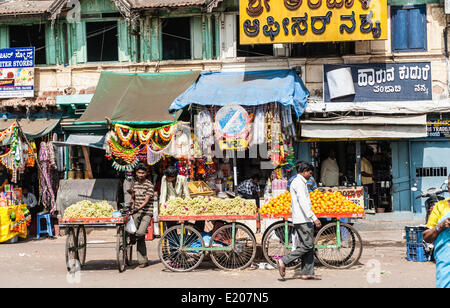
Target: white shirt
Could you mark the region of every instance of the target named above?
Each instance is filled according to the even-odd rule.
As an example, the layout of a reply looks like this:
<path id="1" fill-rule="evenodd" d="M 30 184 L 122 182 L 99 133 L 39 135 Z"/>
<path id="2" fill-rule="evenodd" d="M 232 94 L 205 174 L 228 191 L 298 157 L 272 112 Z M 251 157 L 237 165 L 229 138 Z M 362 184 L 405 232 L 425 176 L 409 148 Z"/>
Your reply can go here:
<path id="1" fill-rule="evenodd" d="M 322 163 L 321 170 L 321 182 L 322 182 L 324 186 L 338 186 L 339 184 L 339 168 L 337 163 L 335 159 L 328 158 Z"/>
<path id="2" fill-rule="evenodd" d="M 290 188 L 291 200 L 291 205 L 292 219 L 294 224 L 299 224 L 303 223 L 314 222 L 317 218 L 312 210 L 311 201 L 309 195 L 308 189 L 306 184 L 307 180 L 300 174 L 292 181 Z"/>
<path id="3" fill-rule="evenodd" d="M 36 197 L 30 191 L 25 198 L 24 194 L 22 197 L 22 202 L 28 206 L 26 207 L 32 208 L 36 206 L 37 202 Z"/>

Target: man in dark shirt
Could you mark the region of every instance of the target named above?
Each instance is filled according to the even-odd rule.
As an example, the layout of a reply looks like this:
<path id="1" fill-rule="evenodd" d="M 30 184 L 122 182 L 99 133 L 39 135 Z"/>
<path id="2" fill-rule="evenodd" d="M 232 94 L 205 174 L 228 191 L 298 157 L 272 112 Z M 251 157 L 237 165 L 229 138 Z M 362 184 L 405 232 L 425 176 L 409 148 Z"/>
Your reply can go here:
<path id="1" fill-rule="evenodd" d="M 237 190 L 240 195 L 245 199 L 255 199 L 256 204 L 259 209 L 260 205 L 260 193 L 259 180 L 259 176 L 255 174 L 252 178 L 244 181 L 238 186 Z"/>
<path id="2" fill-rule="evenodd" d="M 152 200 L 154 193 L 154 188 L 151 182 L 147 178 L 147 169 L 144 164 L 140 163 L 136 168 L 137 181 L 133 185 L 131 189 L 132 199 L 133 218 L 135 222 L 137 230 L 135 234 L 137 245 L 137 257 L 140 269 L 147 266 L 148 262 L 145 235 L 150 224 L 153 214 Z"/>

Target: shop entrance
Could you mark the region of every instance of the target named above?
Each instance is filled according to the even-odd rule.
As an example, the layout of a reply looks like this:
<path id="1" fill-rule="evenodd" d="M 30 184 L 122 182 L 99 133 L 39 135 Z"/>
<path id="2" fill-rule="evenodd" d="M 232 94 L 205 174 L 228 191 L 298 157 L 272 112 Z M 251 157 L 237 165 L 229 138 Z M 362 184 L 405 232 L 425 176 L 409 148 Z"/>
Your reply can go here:
<path id="1" fill-rule="evenodd" d="M 434 141 L 432 142 L 411 142 L 411 156 L 412 160 L 410 173 L 411 172 L 412 181 L 417 183 L 418 192 L 413 193 L 414 208 L 414 212 L 419 213 L 425 213 L 424 204 L 424 199 L 415 199 L 420 193 L 420 191 L 425 191 L 431 187 L 440 188 L 449 175 L 448 164 L 448 157 L 450 157 L 450 141 Z"/>
<path id="2" fill-rule="evenodd" d="M 374 209 L 378 212 L 392 212 L 392 152 L 389 141 L 382 141 L 374 140 L 372 141 L 349 141 L 327 142 L 315 142 L 311 144 L 311 152 L 313 159 L 315 169 L 314 176 L 318 186 L 326 187 L 363 185 L 368 195 L 367 200 L 366 208 Z M 361 168 L 359 174 L 357 174 L 357 161 L 361 159 Z M 373 175 L 373 178 L 368 175 Z"/>

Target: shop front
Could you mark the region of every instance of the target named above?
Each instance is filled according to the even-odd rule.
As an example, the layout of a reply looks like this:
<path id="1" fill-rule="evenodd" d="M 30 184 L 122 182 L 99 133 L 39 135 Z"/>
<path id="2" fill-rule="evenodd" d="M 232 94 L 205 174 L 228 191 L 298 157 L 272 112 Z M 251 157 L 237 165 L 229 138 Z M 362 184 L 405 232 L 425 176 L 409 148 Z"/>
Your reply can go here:
<path id="1" fill-rule="evenodd" d="M 430 146 L 422 142 L 427 135 L 427 112 L 435 105 L 432 100 L 431 65 L 428 61 L 423 63 L 400 63 L 396 64 L 380 63 L 337 65 L 324 65 L 324 91 L 323 102 L 308 104 L 305 117 L 300 120 L 302 142 L 297 145 L 300 158 L 313 161 L 316 168 L 317 181 L 324 186 L 343 186 L 363 186 L 365 193 L 365 207 L 368 212 L 412 212 L 417 215 L 423 213 L 420 200 L 415 202 L 411 190 L 423 159 L 429 159 L 430 155 L 422 151 Z M 323 169 L 333 169 L 336 176 L 331 180 L 323 176 Z"/>
<path id="2" fill-rule="evenodd" d="M 54 136 L 53 132 L 57 129 L 60 119 L 59 115 L 50 116 L 26 119 L 11 117 L 1 122 L 0 129 L 0 148 L 2 153 L 0 157 L 1 178 L 0 195 L 0 242 L 16 242 L 18 237 L 26 239 L 29 233 L 35 234 L 37 213 L 42 211 L 53 214 L 55 210 L 55 204 L 54 191 L 57 186 L 58 173 L 57 169 L 58 163 L 51 145 Z M 30 194 L 36 197 L 31 199 Z"/>

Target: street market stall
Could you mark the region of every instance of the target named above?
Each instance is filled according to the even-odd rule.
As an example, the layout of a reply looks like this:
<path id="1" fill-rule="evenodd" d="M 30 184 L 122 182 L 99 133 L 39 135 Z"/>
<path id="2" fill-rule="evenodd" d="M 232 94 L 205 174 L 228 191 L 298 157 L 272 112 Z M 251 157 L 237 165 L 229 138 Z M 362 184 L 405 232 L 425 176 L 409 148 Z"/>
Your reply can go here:
<path id="1" fill-rule="evenodd" d="M 87 201 L 83 201 L 73 205 L 66 209 L 64 217 L 59 219 L 59 224 L 61 228 L 65 228 L 66 232 L 65 260 L 68 272 L 80 268 L 85 265 L 87 249 L 87 243 L 86 228 L 116 228 L 116 241 L 111 243 L 115 243 L 116 256 L 119 273 L 125 271 L 127 265 L 131 265 L 132 255 L 132 246 L 130 236 L 125 227 L 130 217 L 125 210 L 113 212 L 113 207 L 106 202 L 94 203 Z"/>
<path id="2" fill-rule="evenodd" d="M 59 122 L 59 118 L 53 119 L 11 119 L 3 121 L 0 125 L 3 129 L 0 133 L 0 174 L 0 209 L 2 213 L 0 238 L 0 242 L 13 241 L 17 240 L 17 236 L 21 238 L 26 238 L 32 217 L 37 213 L 36 208 L 42 205 L 44 210 L 53 213 L 55 206 L 53 190 L 55 186 L 54 178 L 56 162 L 49 141 L 52 137 L 49 134 Z M 35 205 L 33 209 L 27 209 L 27 205 L 22 203 L 22 189 L 25 185 L 31 187 L 30 191 L 39 190 L 39 203 Z M 36 147 L 37 142 L 40 146 Z"/>
<path id="3" fill-rule="evenodd" d="M 339 191 L 331 192 L 322 192 L 319 190 L 314 190 L 310 195 L 313 211 L 318 219 L 331 219 L 332 221 L 324 225 L 315 235 L 315 254 L 320 263 L 329 268 L 342 269 L 349 268 L 357 263 L 362 253 L 363 246 L 361 238 L 359 234 L 350 224 L 341 222 L 342 219 L 362 219 L 365 217 L 364 210 L 364 204 L 357 204 L 342 195 Z M 281 259 L 293 249 L 298 241 L 294 226 L 291 220 L 290 208 L 291 198 L 289 192 L 286 192 L 269 201 L 265 206 L 260 209 L 261 218 L 272 222 L 263 235 L 262 244 L 263 253 L 266 259 L 272 266 L 276 267 L 277 259 Z M 300 260 L 285 265 L 289 268 L 294 269 L 300 266 Z"/>

